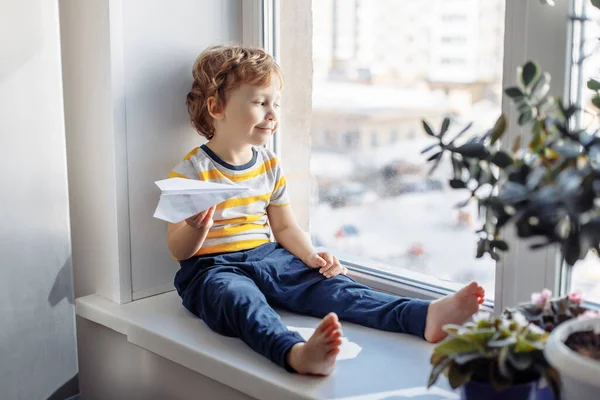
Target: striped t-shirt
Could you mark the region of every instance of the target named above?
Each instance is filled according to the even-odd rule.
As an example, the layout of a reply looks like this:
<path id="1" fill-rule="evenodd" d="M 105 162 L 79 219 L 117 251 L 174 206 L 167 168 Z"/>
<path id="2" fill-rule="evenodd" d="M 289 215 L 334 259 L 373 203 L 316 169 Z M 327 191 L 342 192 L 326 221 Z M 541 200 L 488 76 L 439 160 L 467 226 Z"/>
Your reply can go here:
<path id="1" fill-rule="evenodd" d="M 214 223 L 196 256 L 224 252 L 230 252 L 254 248 L 270 241 L 270 232 L 266 210 L 269 205 L 278 206 L 284 206 L 289 204 L 285 177 L 274 153 L 263 147 L 253 147 L 253 155 L 252 160 L 244 165 L 234 166 L 224 161 L 206 146 L 202 145 L 188 153 L 184 158 L 169 174 L 169 178 L 178 177 L 247 187 L 251 190 L 218 204 L 213 217 Z"/>

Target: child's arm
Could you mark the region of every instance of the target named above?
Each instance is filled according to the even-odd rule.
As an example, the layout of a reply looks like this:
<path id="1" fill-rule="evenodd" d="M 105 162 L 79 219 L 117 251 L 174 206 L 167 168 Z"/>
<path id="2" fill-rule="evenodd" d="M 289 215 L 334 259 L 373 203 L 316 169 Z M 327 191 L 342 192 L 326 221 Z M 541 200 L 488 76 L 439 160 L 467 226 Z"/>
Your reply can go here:
<path id="1" fill-rule="evenodd" d="M 212 218 L 216 207 L 212 207 L 198 214 L 178 223 L 168 223 L 167 237 L 168 247 L 172 255 L 179 260 L 185 260 L 190 258 L 200 249 L 204 242 L 210 229 L 214 223 Z"/>
<path id="2" fill-rule="evenodd" d="M 270 226 L 276 241 L 281 244 L 284 248 L 307 264 L 312 255 L 317 253 L 304 231 L 300 228 L 290 205 L 281 206 L 271 205 L 267 207 L 267 212 Z"/>
<path id="3" fill-rule="evenodd" d="M 326 252 L 318 253 L 311 244 L 308 237 L 298 225 L 293 212 L 291 206 L 287 205 L 283 206 L 269 205 L 267 211 L 270 225 L 276 241 L 281 244 L 284 248 L 304 262 L 308 267 L 318 269 L 321 274 L 328 278 L 341 274 L 347 274 L 347 269 L 341 265 L 336 257 Z"/>

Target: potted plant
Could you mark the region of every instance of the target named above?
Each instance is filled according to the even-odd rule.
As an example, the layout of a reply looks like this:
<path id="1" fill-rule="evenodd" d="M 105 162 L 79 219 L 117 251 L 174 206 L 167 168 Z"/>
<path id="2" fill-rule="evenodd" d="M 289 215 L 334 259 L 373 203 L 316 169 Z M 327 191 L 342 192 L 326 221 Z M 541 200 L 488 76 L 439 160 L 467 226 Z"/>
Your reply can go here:
<path id="1" fill-rule="evenodd" d="M 533 293 L 530 302 L 521 304 L 514 308 L 505 310 L 505 316 L 509 317 L 515 312 L 522 314 L 528 321 L 548 332 L 553 332 L 561 325 L 574 319 L 578 320 L 567 326 L 567 330 L 558 330 L 556 334 L 551 335 L 545 351 L 546 357 L 551 364 L 561 366 L 566 393 L 569 393 L 570 398 L 595 398 L 598 388 L 593 385 L 587 385 L 582 381 L 581 376 L 586 376 L 588 380 L 595 380 L 600 374 L 600 363 L 591 362 L 582 357 L 573 357 L 570 353 L 574 351 L 593 360 L 600 361 L 600 332 L 594 332 L 594 323 L 590 324 L 589 318 L 595 318 L 600 316 L 600 311 L 590 310 L 581 305 L 582 298 L 578 292 L 557 298 L 552 298 L 552 292 L 547 288 L 538 293 Z"/>
<path id="2" fill-rule="evenodd" d="M 541 239 L 530 247 L 537 249 L 551 245 L 558 246 L 562 260 L 570 268 L 592 251 L 598 256 L 600 248 L 600 126 L 594 125 L 580 129 L 572 122 L 581 109 L 575 104 L 564 103 L 561 98 L 549 96 L 550 76 L 535 63 L 530 61 L 519 68 L 517 84 L 503 91 L 514 103 L 518 111 L 518 125 L 529 129 L 531 134 L 527 146 L 522 146 L 520 136 L 509 146 L 499 147 L 507 126 L 505 115 L 501 115 L 490 130 L 478 136 L 463 141 L 464 133 L 470 129 L 470 124 L 451 138 L 447 138 L 451 121 L 445 118 L 439 131 L 435 132 L 430 125 L 423 121 L 425 132 L 438 141 L 422 151 L 430 154 L 428 160 L 433 163 L 432 172 L 445 157 L 452 163 L 453 175 L 450 187 L 469 191 L 469 198 L 458 206 L 465 206 L 471 201 L 477 201 L 484 218 L 483 226 L 478 231 L 477 258 L 487 254 L 497 261 L 500 253 L 510 247 L 501 237 L 502 230 L 509 224 L 515 225 L 517 236 L 526 239 Z M 564 396 L 570 400 L 581 398 L 575 390 L 585 393 L 600 393 L 600 362 L 593 357 L 600 349 L 598 334 L 600 330 L 600 318 L 569 319 L 552 332 L 546 352 L 549 361 L 560 372 L 564 386 Z M 594 92 L 592 103 L 600 108 L 600 82 L 590 78 L 586 86 Z M 593 6 L 600 9 L 600 0 L 590 0 Z"/>
<path id="3" fill-rule="evenodd" d="M 544 376 L 559 398 L 557 374 L 548 364 L 542 353 L 549 334 L 533 324 L 528 323 L 523 316 L 516 312 L 501 318 L 477 315 L 474 322 L 468 322 L 462 325 L 445 325 L 444 330 L 449 334 L 448 338 L 436 345 L 431 358 L 432 369 L 428 384 L 430 388 L 442 372 L 446 375 L 452 388 L 461 390 L 461 399 L 508 399 L 515 400 L 536 398 L 536 382 Z"/>

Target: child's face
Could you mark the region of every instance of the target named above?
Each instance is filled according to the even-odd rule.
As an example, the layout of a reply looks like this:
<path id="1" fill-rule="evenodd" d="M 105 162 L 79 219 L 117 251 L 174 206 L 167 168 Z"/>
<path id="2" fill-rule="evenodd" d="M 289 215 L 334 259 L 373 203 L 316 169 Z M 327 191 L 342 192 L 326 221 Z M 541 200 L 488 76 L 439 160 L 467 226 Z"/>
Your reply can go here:
<path id="1" fill-rule="evenodd" d="M 271 135 L 276 131 L 278 124 L 281 94 L 279 78 L 273 76 L 268 86 L 258 86 L 247 84 L 243 84 L 238 88 L 231 92 L 223 113 L 223 119 L 216 121 L 217 135 L 222 134 L 227 135 L 228 139 L 240 144 L 245 144 L 258 146 L 266 144 Z"/>

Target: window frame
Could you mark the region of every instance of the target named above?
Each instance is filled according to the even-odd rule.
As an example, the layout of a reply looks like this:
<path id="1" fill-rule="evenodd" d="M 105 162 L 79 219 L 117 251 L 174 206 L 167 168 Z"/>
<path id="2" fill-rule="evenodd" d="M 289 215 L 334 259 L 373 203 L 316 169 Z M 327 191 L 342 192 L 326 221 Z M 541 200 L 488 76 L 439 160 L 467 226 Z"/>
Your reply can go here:
<path id="1" fill-rule="evenodd" d="M 553 93 L 566 98 L 570 83 L 571 27 L 568 21 L 569 14 L 573 8 L 574 0 L 559 2 L 552 8 L 537 1 L 506 0 L 505 13 L 503 77 L 502 87 L 507 87 L 516 81 L 516 69 L 528 60 L 536 60 L 544 71 L 551 72 Z M 529 243 L 517 238 L 515 232 L 508 227 L 503 235 L 511 247 L 496 264 L 495 300 L 484 304 L 489 309 L 498 313 L 507 306 L 529 300 L 531 293 L 546 287 L 558 294 L 563 273 L 557 260 L 558 252 L 554 247 L 536 251 L 529 250 Z M 351 277 L 374 288 L 398 295 L 434 299 L 444 296 L 453 291 L 433 285 L 376 272 L 351 262 L 335 249 L 319 248 L 340 255 L 340 261 L 347 266 Z M 244 18 L 246 22 L 246 8 L 251 7 L 263 17 L 251 19 L 260 23 L 254 31 L 261 31 L 263 36 L 259 45 L 265 46 L 274 56 L 279 56 L 280 31 L 279 0 L 250 0 L 243 2 Z M 517 116 L 508 98 L 503 95 L 502 111 L 508 118 L 508 129 L 502 146 L 509 147 L 519 132 L 522 143 L 527 143 L 530 131 L 518 128 L 516 121 Z M 280 153 L 280 133 L 276 132 L 272 145 L 276 153 Z M 564 42 L 563 46 L 556 45 Z"/>

